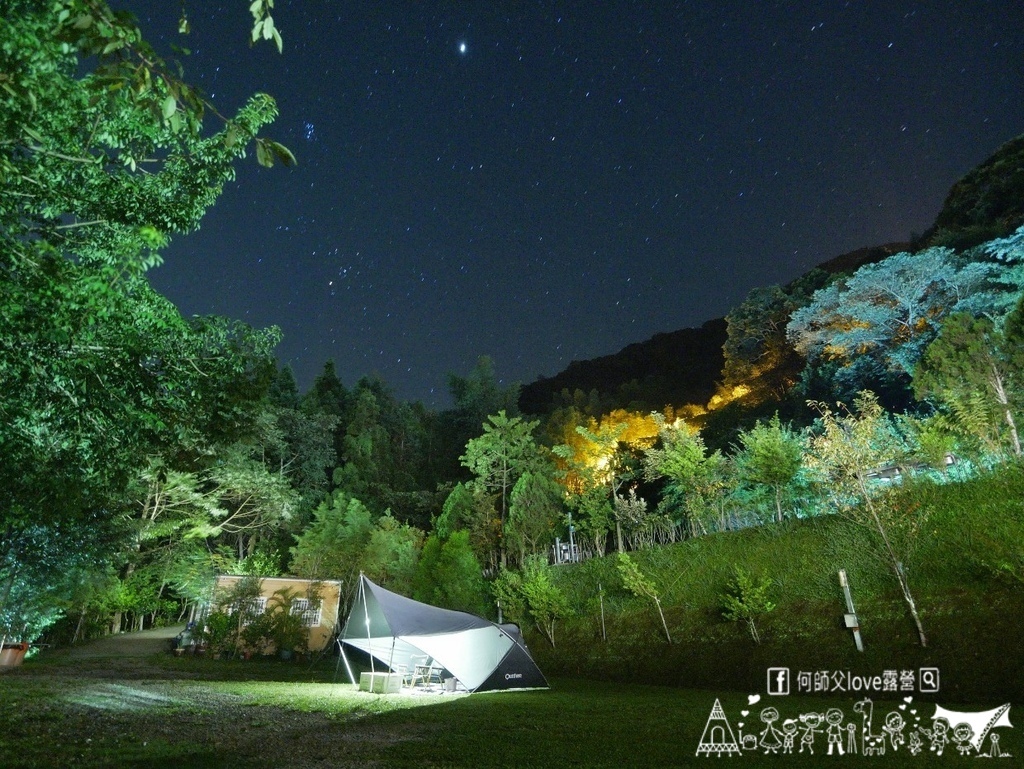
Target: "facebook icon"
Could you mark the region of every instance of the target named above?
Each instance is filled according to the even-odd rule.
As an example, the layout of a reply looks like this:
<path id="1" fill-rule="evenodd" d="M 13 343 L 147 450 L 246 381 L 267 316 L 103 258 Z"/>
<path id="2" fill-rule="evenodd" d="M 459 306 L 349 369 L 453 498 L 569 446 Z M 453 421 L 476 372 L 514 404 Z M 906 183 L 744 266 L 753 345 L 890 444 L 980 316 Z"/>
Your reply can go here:
<path id="1" fill-rule="evenodd" d="M 790 695 L 790 669 L 785 667 L 774 667 L 767 670 L 767 691 L 769 695 Z"/>

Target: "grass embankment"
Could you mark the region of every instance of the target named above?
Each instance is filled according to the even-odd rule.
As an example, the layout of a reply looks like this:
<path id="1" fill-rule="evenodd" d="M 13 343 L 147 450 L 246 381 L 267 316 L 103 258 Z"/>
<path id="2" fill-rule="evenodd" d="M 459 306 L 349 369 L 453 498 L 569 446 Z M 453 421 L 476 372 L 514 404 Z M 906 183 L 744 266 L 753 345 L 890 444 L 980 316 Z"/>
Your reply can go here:
<path id="1" fill-rule="evenodd" d="M 354 691 L 350 684 L 330 684 L 335 666 L 330 659 L 316 667 L 260 661 L 240 662 L 164 657 L 151 660 L 131 678 L 107 679 L 101 659 L 71 665 L 33 661 L 0 677 L 0 765 L 7 767 L 275 767 L 536 767 L 559 766 L 629 767 L 704 766 L 710 758 L 697 755 L 714 702 L 719 698 L 737 742 L 764 731 L 763 708 L 776 707 L 782 719 L 840 707 L 846 721 L 862 725 L 849 699 L 765 698 L 752 706 L 743 694 L 562 679 L 554 679 L 551 690 L 447 696 L 373 695 Z M 766 756 L 754 745 L 742 753 L 743 765 L 833 766 L 837 757 L 826 755 L 827 739 L 821 731 L 815 735 L 814 754 L 800 753 L 798 738 L 791 755 Z M 912 756 L 904 748 L 885 757 L 885 765 L 896 767 L 936 763 L 925 747 L 922 755 Z M 922 702 L 898 703 L 910 724 L 918 717 L 926 724 L 933 710 Z M 1017 730 L 1000 729 L 1002 751 L 1022 755 L 1024 743 Z M 945 761 L 960 758 L 950 745 Z"/>
<path id="2" fill-rule="evenodd" d="M 766 668 L 783 665 L 797 671 L 847 671 L 880 675 L 887 670 L 941 669 L 941 695 L 951 701 L 995 702 L 1024 700 L 1024 471 L 1012 466 L 990 476 L 952 485 L 916 483 L 898 491 L 898 505 L 927 512 L 916 546 L 905 564 L 930 643 L 922 649 L 889 565 L 874 555 L 879 551 L 868 531 L 834 515 L 708 536 L 631 555 L 658 587 L 674 643 L 667 644 L 654 604 L 629 595 L 617 573 L 614 556 L 560 569 L 558 582 L 569 595 L 575 616 L 559 625 L 555 650 L 534 634 L 530 645 L 543 670 L 560 675 L 682 686 L 764 691 Z M 755 646 L 745 626 L 722 617 L 722 599 L 737 564 L 753 575 L 770 577 L 776 609 L 758 622 L 763 642 Z M 838 579 L 839 568 L 848 572 L 866 649 L 858 654 L 851 632 L 844 627 L 845 600 Z M 602 640 L 600 599 L 603 595 L 607 641 Z"/>

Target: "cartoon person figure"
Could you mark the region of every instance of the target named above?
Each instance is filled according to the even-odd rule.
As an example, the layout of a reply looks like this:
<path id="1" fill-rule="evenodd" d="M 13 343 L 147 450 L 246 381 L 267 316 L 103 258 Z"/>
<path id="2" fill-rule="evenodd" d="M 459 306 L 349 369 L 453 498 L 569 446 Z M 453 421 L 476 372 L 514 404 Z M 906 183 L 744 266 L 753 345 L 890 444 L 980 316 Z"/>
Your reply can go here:
<path id="1" fill-rule="evenodd" d="M 936 719 L 931 730 L 924 727 L 917 727 L 930 739 L 930 750 L 941 756 L 944 748 L 949 742 L 949 738 L 948 733 L 949 725 L 947 721 L 943 719 Z"/>
<path id="2" fill-rule="evenodd" d="M 783 724 L 782 728 L 783 736 L 783 753 L 792 754 L 796 735 L 798 727 L 796 721 L 792 719 L 787 719 Z"/>
<path id="3" fill-rule="evenodd" d="M 838 755 L 843 755 L 844 751 L 842 743 L 843 732 L 843 728 L 841 724 L 844 716 L 841 710 L 837 708 L 830 708 L 825 715 L 825 721 L 828 725 L 827 729 L 828 747 L 828 755 L 832 755 L 834 747 L 837 751 Z"/>
<path id="4" fill-rule="evenodd" d="M 912 731 L 909 736 L 908 741 L 908 748 L 912 755 L 916 756 L 921 752 L 923 744 L 918 731 Z"/>
<path id="5" fill-rule="evenodd" d="M 893 711 L 888 714 L 885 720 L 885 724 L 882 728 L 889 736 L 893 751 L 898 750 L 898 746 L 905 743 L 903 732 L 906 725 L 900 713 Z"/>
<path id="6" fill-rule="evenodd" d="M 776 754 L 782 745 L 781 735 L 779 731 L 774 727 L 774 723 L 779 719 L 779 712 L 773 707 L 769 707 L 762 710 L 760 717 L 762 721 L 766 724 L 766 728 L 761 734 L 759 745 L 765 749 L 765 754 Z"/>
<path id="7" fill-rule="evenodd" d="M 974 735 L 972 727 L 966 723 L 960 723 L 954 729 L 952 735 L 954 741 L 961 756 L 968 755 L 973 748 L 970 742 Z"/>
<path id="8" fill-rule="evenodd" d="M 801 737 L 801 742 L 800 753 L 804 753 L 805 747 L 813 756 L 814 735 L 820 732 L 823 721 L 823 717 L 820 713 L 812 712 L 800 715 L 800 720 L 803 724 L 804 731 Z"/>

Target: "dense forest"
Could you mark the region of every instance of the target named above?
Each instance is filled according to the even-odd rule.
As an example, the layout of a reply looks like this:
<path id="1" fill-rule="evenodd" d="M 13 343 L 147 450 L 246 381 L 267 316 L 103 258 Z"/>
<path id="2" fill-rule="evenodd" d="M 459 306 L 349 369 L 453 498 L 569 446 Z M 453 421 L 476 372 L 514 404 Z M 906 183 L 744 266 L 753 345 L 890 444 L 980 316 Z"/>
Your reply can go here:
<path id="1" fill-rule="evenodd" d="M 452 407 L 440 412 L 396 399 L 385 382 L 370 377 L 347 383 L 330 361 L 305 393 L 273 356 L 279 333 L 219 317 L 185 318 L 146 281 L 169 238 L 194 230 L 248 149 L 266 166 L 294 161 L 289 150 L 261 133 L 277 114 L 272 98 L 258 94 L 234 117 L 221 117 L 145 44 L 133 22 L 98 2 L 54 4 L 24 0 L 1 22 L 0 220 L 0 636 L 57 643 L 179 620 L 209 596 L 215 573 L 338 579 L 352 587 L 359 572 L 397 592 L 446 607 L 493 615 L 499 599 L 507 617 L 534 627 L 554 644 L 554 622 L 570 611 L 549 564 L 555 540 L 572 544 L 571 560 L 618 554 L 623 582 L 641 594 L 646 582 L 625 553 L 786 519 L 839 514 L 864 527 L 889 567 L 925 644 L 910 582 L 900 566 L 922 519 L 890 501 L 895 478 L 916 476 L 937 484 L 959 483 L 1020 459 L 1019 412 L 1024 389 L 1024 139 L 1015 139 L 955 186 L 933 230 L 902 248 L 880 247 L 823 265 L 785 286 L 756 287 L 725 319 L 707 324 L 715 371 L 695 370 L 709 359 L 707 337 L 681 332 L 656 340 L 660 354 L 638 345 L 621 359 L 526 388 L 502 387 L 488 357 L 449 378 Z M 1024 551 L 1008 542 L 995 571 L 1024 581 Z M 676 339 L 692 350 L 693 366 L 655 364 L 674 355 Z"/>

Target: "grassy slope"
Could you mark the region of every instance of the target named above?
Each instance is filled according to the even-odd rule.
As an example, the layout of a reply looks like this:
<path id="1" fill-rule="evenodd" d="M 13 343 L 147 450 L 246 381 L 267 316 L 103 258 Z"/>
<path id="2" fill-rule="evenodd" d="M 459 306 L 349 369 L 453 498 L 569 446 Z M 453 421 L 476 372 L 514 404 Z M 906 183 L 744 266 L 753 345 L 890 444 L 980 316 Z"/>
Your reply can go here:
<path id="1" fill-rule="evenodd" d="M 1019 581 L 1024 563 L 1024 473 L 1014 470 L 981 480 L 943 486 L 921 486 L 907 492 L 902 503 L 922 505 L 931 512 L 908 570 L 929 639 L 929 648 L 920 648 L 911 620 L 886 565 L 869 555 L 873 548 L 867 532 L 838 517 L 819 518 L 706 537 L 635 554 L 634 558 L 658 586 L 675 644 L 667 645 L 654 606 L 626 594 L 612 558 L 598 559 L 561 572 L 561 584 L 570 594 L 577 617 L 560 624 L 556 650 L 534 636 L 530 646 L 545 671 L 604 679 L 763 691 L 766 667 L 788 666 L 798 670 L 845 670 L 875 674 L 892 669 L 941 668 L 943 695 L 963 701 L 1024 701 L 1024 591 Z M 723 619 L 720 599 L 729 581 L 733 564 L 772 578 L 777 609 L 763 622 L 763 645 L 755 646 L 743 626 Z M 836 572 L 843 567 L 849 574 L 867 651 L 857 653 L 851 633 L 843 627 L 844 601 Z M 602 642 L 598 586 L 603 588 L 608 642 Z M 1015 565 L 1017 578 L 995 576 L 997 568 Z"/>

